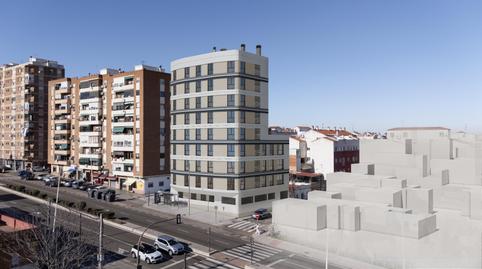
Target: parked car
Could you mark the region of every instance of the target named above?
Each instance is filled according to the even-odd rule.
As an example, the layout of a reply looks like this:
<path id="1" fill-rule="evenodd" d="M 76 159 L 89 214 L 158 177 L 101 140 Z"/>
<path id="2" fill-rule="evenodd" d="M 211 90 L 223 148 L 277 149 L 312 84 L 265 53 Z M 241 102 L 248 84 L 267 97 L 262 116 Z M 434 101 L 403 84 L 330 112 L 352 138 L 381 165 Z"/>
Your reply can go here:
<path id="1" fill-rule="evenodd" d="M 43 172 L 47 170 L 42 167 L 38 166 L 33 166 L 32 169 L 33 172 Z"/>
<path id="2" fill-rule="evenodd" d="M 34 178 L 34 174 L 32 172 L 28 171 L 24 172 L 26 173 L 22 173 L 21 177 L 20 175 L 21 179 L 26 180 L 33 180 Z"/>
<path id="3" fill-rule="evenodd" d="M 4 173 L 8 171 L 12 170 L 10 166 L 4 165 L 0 165 L 0 173 Z"/>
<path id="4" fill-rule="evenodd" d="M 137 258 L 138 255 L 140 259 L 140 260 L 144 261 L 149 264 L 153 263 L 157 263 L 162 261 L 163 257 L 162 253 L 160 251 L 156 250 L 156 248 L 151 245 L 143 243 L 142 243 L 140 247 L 136 245 L 133 246 L 131 250 L 131 254 L 132 258 Z"/>
<path id="5" fill-rule="evenodd" d="M 45 183 L 47 184 L 45 185 L 52 187 L 58 187 L 59 185 L 59 180 L 57 179 L 51 179 Z"/>
<path id="6" fill-rule="evenodd" d="M 68 187 L 72 187 L 72 184 L 73 180 L 63 178 L 62 180 L 61 178 L 60 184 L 61 182 L 61 186 Z"/>
<path id="7" fill-rule="evenodd" d="M 58 177 L 50 175 L 46 176 L 43 178 L 44 183 L 47 185 L 48 182 L 52 180 L 58 180 Z"/>
<path id="8" fill-rule="evenodd" d="M 85 183 L 85 182 L 79 186 L 78 189 L 83 191 L 87 191 L 88 189 L 93 187 L 93 185 L 89 183 Z"/>
<path id="9" fill-rule="evenodd" d="M 27 170 L 21 170 L 17 172 L 17 176 L 20 176 L 21 177 L 27 173 Z"/>
<path id="10" fill-rule="evenodd" d="M 35 176 L 35 179 L 38 180 L 44 180 L 44 178 L 50 176 L 47 174 L 39 174 Z"/>
<path id="11" fill-rule="evenodd" d="M 252 216 L 252 218 L 256 220 L 260 220 L 270 218 L 272 217 L 272 215 L 267 209 L 261 208 L 259 209 L 257 209 Z"/>
<path id="12" fill-rule="evenodd" d="M 80 180 L 76 180 L 72 182 L 72 188 L 75 189 L 80 189 L 80 187 L 84 185 L 84 181 Z"/>
<path id="13" fill-rule="evenodd" d="M 158 249 L 163 250 L 169 253 L 170 257 L 174 254 L 180 254 L 184 252 L 185 251 L 184 246 L 184 245 L 180 243 L 174 238 L 170 236 L 166 235 L 160 235 L 154 242 L 154 246 Z"/>

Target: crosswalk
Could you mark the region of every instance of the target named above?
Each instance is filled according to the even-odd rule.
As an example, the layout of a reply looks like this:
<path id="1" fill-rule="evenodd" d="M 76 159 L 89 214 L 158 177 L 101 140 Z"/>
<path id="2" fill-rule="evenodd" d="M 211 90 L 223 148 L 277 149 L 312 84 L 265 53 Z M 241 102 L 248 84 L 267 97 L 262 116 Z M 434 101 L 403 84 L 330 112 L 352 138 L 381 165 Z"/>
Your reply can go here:
<path id="1" fill-rule="evenodd" d="M 239 268 L 232 265 L 215 260 L 210 258 L 207 258 L 203 260 L 192 265 L 189 265 L 188 268 L 191 269 L 239 269 Z"/>
<path id="2" fill-rule="evenodd" d="M 252 222 L 243 220 L 244 221 L 237 222 L 227 226 L 228 228 L 235 229 L 251 233 L 256 231 L 256 226 L 257 224 Z"/>
<path id="3" fill-rule="evenodd" d="M 254 262 L 259 262 L 263 260 L 267 259 L 282 252 L 282 250 L 277 249 L 261 244 L 257 243 L 253 243 L 253 245 L 247 244 L 231 249 L 223 251 L 222 253 L 236 258 L 247 261 L 251 261 L 251 257 Z M 251 249 L 253 250 L 253 254 L 251 256 Z"/>

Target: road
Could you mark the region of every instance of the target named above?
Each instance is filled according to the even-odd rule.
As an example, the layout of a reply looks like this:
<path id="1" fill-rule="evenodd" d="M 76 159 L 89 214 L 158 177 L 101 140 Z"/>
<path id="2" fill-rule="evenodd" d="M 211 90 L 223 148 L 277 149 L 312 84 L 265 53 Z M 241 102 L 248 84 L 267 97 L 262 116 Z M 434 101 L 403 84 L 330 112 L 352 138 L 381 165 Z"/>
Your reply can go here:
<path id="1" fill-rule="evenodd" d="M 190 253 L 186 260 L 189 269 L 205 269 L 209 268 L 226 269 L 242 268 L 251 261 L 274 268 L 284 269 L 291 268 L 302 268 L 311 269 L 326 268 L 322 262 L 264 245 L 256 243 L 252 245 L 242 234 L 220 227 L 213 227 L 211 235 L 211 247 L 218 251 L 210 257 L 205 257 Z M 60 199 L 76 202 L 85 201 L 88 207 L 103 208 L 116 212 L 116 217 L 141 226 L 146 226 L 156 221 L 168 220 L 173 216 L 156 212 L 150 213 L 144 208 L 132 208 L 124 206 L 117 202 L 111 203 L 87 198 L 87 193 L 80 191 L 61 187 Z M 104 234 L 104 247 L 109 251 L 107 257 L 110 263 L 105 267 L 116 268 L 135 268 L 135 261 L 128 256 L 128 250 L 139 240 L 137 235 L 130 233 L 105 225 Z M 188 220 L 184 220 L 182 224 L 176 224 L 173 220 L 152 226 L 154 230 L 202 245 L 207 247 L 208 237 L 207 230 L 208 226 L 203 223 Z M 0 191 L 0 206 L 7 206 L 19 208 L 26 211 L 33 212 L 38 211 L 38 205 L 33 201 Z M 55 197 L 56 188 L 51 188 L 38 181 L 23 181 L 10 174 L 0 174 L 0 183 L 21 185 L 36 189 Z M 148 265 L 144 264 L 144 268 L 171 268 L 176 269 L 184 268 L 184 256 L 174 256 L 173 258 L 156 265 Z M 82 222 L 82 228 L 93 236 L 97 235 L 98 227 L 98 222 L 84 218 Z M 329 268 L 340 269 L 340 267 L 330 264 Z"/>

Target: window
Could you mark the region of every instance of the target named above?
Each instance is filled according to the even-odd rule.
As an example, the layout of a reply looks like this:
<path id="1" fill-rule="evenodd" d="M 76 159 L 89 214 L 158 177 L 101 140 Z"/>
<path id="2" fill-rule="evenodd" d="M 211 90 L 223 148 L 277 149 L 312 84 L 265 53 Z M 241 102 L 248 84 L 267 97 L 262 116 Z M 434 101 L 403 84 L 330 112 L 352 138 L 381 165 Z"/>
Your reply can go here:
<path id="1" fill-rule="evenodd" d="M 277 186 L 278 185 L 283 185 L 284 183 L 284 179 L 282 174 L 275 175 L 276 177 Z"/>
<path id="2" fill-rule="evenodd" d="M 246 156 L 245 155 L 245 146 L 246 145 L 243 144 L 239 145 L 240 155 L 242 157 Z"/>
<path id="3" fill-rule="evenodd" d="M 240 161 L 239 164 L 239 173 L 245 173 L 246 169 L 245 170 L 246 166 L 246 162 L 244 161 Z"/>
<path id="4" fill-rule="evenodd" d="M 195 148 L 196 146 L 196 156 L 201 156 L 201 144 L 196 144 Z"/>
<path id="5" fill-rule="evenodd" d="M 207 168 L 208 172 L 211 173 L 213 172 L 213 162 L 212 161 L 208 161 L 207 164 L 208 167 Z"/>
<path id="6" fill-rule="evenodd" d="M 256 108 L 260 108 L 260 97 L 259 96 L 255 96 L 255 106 Z"/>
<path id="7" fill-rule="evenodd" d="M 240 178 L 239 181 L 240 184 L 239 189 L 241 190 L 245 190 L 245 185 L 246 181 L 245 183 L 245 178 Z"/>
<path id="8" fill-rule="evenodd" d="M 262 194 L 260 195 L 256 195 L 255 198 L 255 202 L 259 202 L 267 200 L 267 196 L 266 194 Z"/>
<path id="9" fill-rule="evenodd" d="M 258 140 L 260 139 L 260 129 L 259 128 L 255 128 L 255 139 Z"/>
<path id="10" fill-rule="evenodd" d="M 196 92 L 201 92 L 201 81 L 197 80 L 199 81 L 196 81 Z"/>
<path id="11" fill-rule="evenodd" d="M 246 129 L 244 128 L 240 128 L 239 131 L 240 132 L 239 135 L 239 139 L 241 140 L 245 140 L 246 138 Z"/>
<path id="12" fill-rule="evenodd" d="M 173 108 L 172 110 L 174 111 L 177 110 L 177 100 L 173 100 L 172 104 Z"/>
<path id="13" fill-rule="evenodd" d="M 196 112 L 195 120 L 196 124 L 201 124 L 201 112 Z"/>
<path id="14" fill-rule="evenodd" d="M 221 197 L 221 201 L 223 204 L 227 204 L 234 205 L 236 204 L 236 199 L 231 197 Z"/>
<path id="15" fill-rule="evenodd" d="M 177 73 L 175 69 L 173 72 L 173 80 L 176 80 L 177 78 Z"/>
<path id="16" fill-rule="evenodd" d="M 213 140 L 213 129 L 212 128 L 208 128 L 207 130 L 208 134 L 207 140 Z"/>
<path id="17" fill-rule="evenodd" d="M 208 114 L 208 123 L 213 123 L 213 112 L 207 112 Z"/>
<path id="18" fill-rule="evenodd" d="M 211 144 L 206 145 L 208 146 L 208 150 L 207 155 L 209 156 L 213 156 L 213 145 Z"/>
<path id="19" fill-rule="evenodd" d="M 172 118 L 172 125 L 176 125 L 177 123 L 177 115 L 173 115 Z"/>
<path id="20" fill-rule="evenodd" d="M 246 72 L 246 62 L 242 61 L 240 63 L 240 72 L 241 74 L 245 74 Z"/>
<path id="21" fill-rule="evenodd" d="M 184 175 L 184 186 L 189 186 L 189 176 L 188 175 Z"/>
<path id="22" fill-rule="evenodd" d="M 280 194 L 280 199 L 284 199 L 288 198 L 288 191 L 281 191 Z"/>
<path id="23" fill-rule="evenodd" d="M 227 161 L 227 173 L 230 174 L 234 174 L 235 170 L 235 162 L 233 162 L 229 161 L 228 163 Z"/>
<path id="24" fill-rule="evenodd" d="M 209 198 L 209 202 L 214 202 L 215 198 L 214 195 L 210 195 Z"/>
<path id="25" fill-rule="evenodd" d="M 260 186 L 260 178 L 259 177 L 255 177 L 255 188 L 259 188 Z"/>
<path id="26" fill-rule="evenodd" d="M 227 156 L 230 157 L 231 157 L 235 156 L 235 149 L 234 144 L 228 144 L 227 147 Z"/>
<path id="27" fill-rule="evenodd" d="M 185 169 L 183 170 L 188 171 L 190 170 L 190 161 L 188 160 L 184 160 L 184 167 Z"/>
<path id="28" fill-rule="evenodd" d="M 273 175 L 268 175 L 270 176 L 267 176 L 268 185 L 270 186 L 274 186 L 274 179 Z"/>
<path id="29" fill-rule="evenodd" d="M 253 197 L 251 196 L 247 197 L 245 197 L 241 198 L 241 204 L 248 204 L 253 203 Z"/>
<path id="30" fill-rule="evenodd" d="M 228 77 L 227 80 L 227 89 L 233 89 L 235 88 L 234 85 L 235 82 L 234 77 Z"/>
<path id="31" fill-rule="evenodd" d="M 231 95 L 227 95 L 227 106 L 230 107 L 234 107 L 235 105 L 235 95 L 233 94 L 229 94 Z"/>
<path id="32" fill-rule="evenodd" d="M 148 188 L 152 188 L 153 186 L 153 182 L 148 182 Z"/>
<path id="33" fill-rule="evenodd" d="M 184 109 L 189 109 L 190 107 L 190 99 L 189 98 L 185 98 L 184 101 Z"/>
<path id="34" fill-rule="evenodd" d="M 208 177 L 207 180 L 207 188 L 209 189 L 213 189 L 213 177 Z M 214 196 L 212 197 L 214 198 Z M 214 201 L 214 199 L 212 200 Z"/>
<path id="35" fill-rule="evenodd" d="M 208 91 L 213 91 L 213 79 L 208 79 Z"/>
<path id="36" fill-rule="evenodd" d="M 261 145 L 257 144 L 255 146 L 255 152 L 256 156 L 260 156 L 260 146 Z"/>
<path id="37" fill-rule="evenodd" d="M 255 112 L 255 122 L 256 124 L 260 124 L 260 113 L 259 112 Z"/>
<path id="38" fill-rule="evenodd" d="M 186 156 L 190 155 L 190 146 L 189 144 L 185 144 L 184 147 L 184 155 Z"/>
<path id="39" fill-rule="evenodd" d="M 266 187 L 266 178 L 267 177 L 263 176 L 261 178 L 260 176 L 260 181 L 261 187 Z"/>
<path id="40" fill-rule="evenodd" d="M 208 102 L 207 106 L 210 108 L 213 107 L 213 96 L 208 96 Z"/>
<path id="41" fill-rule="evenodd" d="M 278 144 L 277 147 L 277 155 L 283 155 L 284 153 L 284 149 L 283 144 Z"/>
<path id="42" fill-rule="evenodd" d="M 185 88 L 184 92 L 185 94 L 189 94 L 190 92 L 190 83 L 189 82 L 185 82 Z"/>
<path id="43" fill-rule="evenodd" d="M 195 193 L 191 193 L 191 200 L 196 200 L 197 198 L 197 194 Z"/>
<path id="44" fill-rule="evenodd" d="M 184 124 L 190 124 L 190 117 L 189 113 L 185 113 L 184 116 Z"/>
<path id="45" fill-rule="evenodd" d="M 240 95 L 240 107 L 246 107 L 246 96 L 244 95 Z"/>
<path id="46" fill-rule="evenodd" d="M 184 197 L 184 193 L 182 192 L 178 192 L 178 196 L 179 198 L 183 198 Z"/>
<path id="47" fill-rule="evenodd" d="M 245 78 L 240 78 L 240 89 L 242 90 L 246 90 L 246 82 Z"/>
<path id="48" fill-rule="evenodd" d="M 173 155 L 177 155 L 177 145 L 173 144 L 175 145 L 172 145 L 172 153 Z M 136 159 L 139 159 L 137 157 L 136 155 Z"/>
<path id="49" fill-rule="evenodd" d="M 205 194 L 201 194 L 201 196 L 200 200 L 202 201 L 206 201 L 206 195 Z"/>
<path id="50" fill-rule="evenodd" d="M 212 75 L 213 73 L 213 64 L 211 63 L 209 64 L 208 65 L 208 75 Z"/>
<path id="51" fill-rule="evenodd" d="M 240 123 L 246 123 L 246 115 L 245 111 L 240 111 Z"/>
<path id="52" fill-rule="evenodd" d="M 201 186 L 201 178 L 200 176 L 196 176 L 195 179 L 195 186 L 196 188 L 200 188 Z"/>
<path id="53" fill-rule="evenodd" d="M 235 188 L 235 179 L 231 178 L 228 178 L 227 181 L 227 190 L 234 190 Z"/>
<path id="54" fill-rule="evenodd" d="M 275 193 L 269 193 L 268 196 L 268 200 L 272 200 L 275 199 Z"/>
<path id="55" fill-rule="evenodd" d="M 255 65 L 255 74 L 256 76 L 260 76 L 260 72 L 261 70 L 260 69 L 260 65 L 256 64 Z"/>
<path id="56" fill-rule="evenodd" d="M 262 156 L 266 156 L 266 152 L 267 154 L 266 149 L 266 144 L 261 144 L 261 154 Z"/>
<path id="57" fill-rule="evenodd" d="M 196 97 L 196 102 L 195 107 L 197 108 L 201 108 L 201 97 Z"/>
<path id="58" fill-rule="evenodd" d="M 172 180 L 173 185 L 176 185 L 177 182 L 176 178 L 177 180 L 177 175 L 173 175 Z M 175 162 L 174 163 L 175 165 Z"/>
<path id="59" fill-rule="evenodd" d="M 185 78 L 189 78 L 190 76 L 190 68 L 188 67 L 186 67 L 184 68 Z"/>
<path id="60" fill-rule="evenodd" d="M 233 61 L 228 61 L 227 64 L 227 73 L 234 73 L 235 71 L 235 62 Z"/>
<path id="61" fill-rule="evenodd" d="M 189 129 L 185 129 L 184 132 L 184 140 L 190 140 L 190 130 Z"/>
<path id="62" fill-rule="evenodd" d="M 235 129 L 233 128 L 228 128 L 227 131 L 227 140 L 235 140 Z"/>
<path id="63" fill-rule="evenodd" d="M 198 65 L 196 67 L 196 77 L 200 77 L 201 75 L 201 67 L 202 66 Z"/>
<path id="64" fill-rule="evenodd" d="M 227 114 L 227 122 L 230 123 L 234 123 L 235 121 L 235 112 L 233 111 L 228 111 Z"/>
<path id="65" fill-rule="evenodd" d="M 260 92 L 260 81 L 257 81 L 256 79 L 255 84 L 255 90 L 256 92 Z"/>
<path id="66" fill-rule="evenodd" d="M 196 141 L 197 140 L 201 140 L 201 128 L 200 130 L 199 128 L 195 130 Z"/>
<path id="67" fill-rule="evenodd" d="M 201 172 L 201 161 L 197 160 L 195 162 L 195 171 L 197 172 Z"/>

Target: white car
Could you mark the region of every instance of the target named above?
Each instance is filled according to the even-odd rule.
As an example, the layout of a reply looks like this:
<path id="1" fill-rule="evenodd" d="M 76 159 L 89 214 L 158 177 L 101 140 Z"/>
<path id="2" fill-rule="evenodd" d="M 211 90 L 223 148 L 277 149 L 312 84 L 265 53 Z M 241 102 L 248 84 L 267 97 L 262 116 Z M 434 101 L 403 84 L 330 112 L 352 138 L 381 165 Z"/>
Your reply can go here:
<path id="1" fill-rule="evenodd" d="M 142 243 L 140 247 L 140 248 L 136 245 L 133 246 L 131 250 L 131 254 L 132 258 L 137 258 L 138 255 L 140 259 L 140 260 L 144 261 L 149 264 L 153 263 L 157 263 L 162 261 L 163 257 L 162 253 L 155 248 L 151 245 L 143 243 Z"/>

